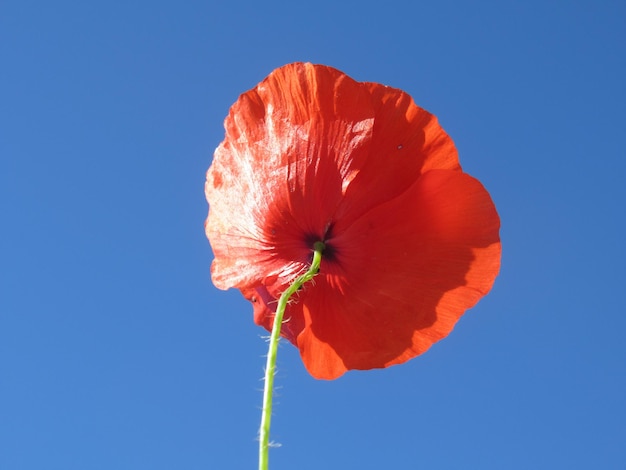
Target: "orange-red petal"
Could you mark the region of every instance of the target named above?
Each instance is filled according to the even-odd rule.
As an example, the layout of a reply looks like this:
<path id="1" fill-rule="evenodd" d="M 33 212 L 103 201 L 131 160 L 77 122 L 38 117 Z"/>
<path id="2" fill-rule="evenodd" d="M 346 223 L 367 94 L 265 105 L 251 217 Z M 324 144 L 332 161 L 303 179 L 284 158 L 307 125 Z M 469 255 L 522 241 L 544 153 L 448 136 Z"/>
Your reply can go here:
<path id="1" fill-rule="evenodd" d="M 478 181 L 464 173 L 446 170 L 432 170 L 422 175 L 410 189 L 399 197 L 370 211 L 349 227 L 337 227 L 338 236 L 327 243 L 335 248 L 335 260 L 323 260 L 321 273 L 316 280 L 316 285 L 305 292 L 294 310 L 303 316 L 305 326 L 296 340 L 304 362 L 312 376 L 328 379 L 335 378 L 347 370 L 379 368 L 403 362 L 426 351 L 431 345 L 449 333 L 460 316 L 490 290 L 499 269 L 500 247 L 498 234 L 499 219 L 489 195 Z"/>
<path id="2" fill-rule="evenodd" d="M 303 249 L 300 232 L 319 233 L 332 219 L 343 198 L 343 193 L 353 170 L 350 165 L 366 151 L 371 136 L 374 113 L 367 88 L 333 68 L 306 64 L 291 64 L 275 71 L 254 89 L 242 95 L 232 108 L 225 122 L 226 136 L 216 151 L 207 175 L 205 190 L 210 207 L 206 230 L 216 256 L 212 268 L 213 281 L 220 288 L 278 284 L 274 291 L 285 287 L 308 262 L 308 248 Z"/>

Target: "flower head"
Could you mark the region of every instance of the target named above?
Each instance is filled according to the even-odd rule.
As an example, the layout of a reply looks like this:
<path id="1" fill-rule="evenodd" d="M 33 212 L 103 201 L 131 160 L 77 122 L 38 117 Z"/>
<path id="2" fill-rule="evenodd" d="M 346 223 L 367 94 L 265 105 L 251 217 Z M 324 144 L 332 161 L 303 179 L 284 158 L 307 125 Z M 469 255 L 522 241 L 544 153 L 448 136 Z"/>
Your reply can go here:
<path id="1" fill-rule="evenodd" d="M 297 294 L 297 301 L 288 305 L 281 334 L 299 348 L 305 366 L 315 378 L 334 379 L 348 370 L 380 368 L 404 362 L 426 351 L 433 343 L 448 335 L 461 315 L 489 291 L 500 268 L 499 218 L 489 195 L 477 180 L 462 172 L 454 144 L 433 115 L 415 105 L 405 92 L 374 83 L 361 83 L 330 67 L 297 62 L 277 69 L 253 89 L 240 96 L 225 121 L 226 137 L 216 150 L 204 190 L 210 207 L 205 229 L 216 257 L 212 265 L 212 280 L 219 289 L 238 288 L 253 305 L 255 322 L 271 331 L 276 299 L 310 265 L 315 241 L 326 244 L 319 274 Z"/>

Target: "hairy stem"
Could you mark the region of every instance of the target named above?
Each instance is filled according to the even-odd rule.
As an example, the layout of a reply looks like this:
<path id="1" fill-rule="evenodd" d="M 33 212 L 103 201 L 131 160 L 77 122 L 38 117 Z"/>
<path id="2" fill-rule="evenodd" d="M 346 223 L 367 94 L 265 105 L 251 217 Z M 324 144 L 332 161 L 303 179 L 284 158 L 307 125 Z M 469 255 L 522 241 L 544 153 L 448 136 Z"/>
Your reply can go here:
<path id="1" fill-rule="evenodd" d="M 298 277 L 280 297 L 278 302 L 269 343 L 269 348 L 265 371 L 265 377 L 261 423 L 259 434 L 259 470 L 268 470 L 269 450 L 269 439 L 272 408 L 273 389 L 278 343 L 280 339 L 280 332 L 284 314 L 287 304 L 291 296 L 302 287 L 302 285 L 311 280 L 318 273 L 320 266 L 322 253 L 325 247 L 323 242 L 316 242 L 314 245 L 314 254 L 311 266 L 306 273 Z"/>

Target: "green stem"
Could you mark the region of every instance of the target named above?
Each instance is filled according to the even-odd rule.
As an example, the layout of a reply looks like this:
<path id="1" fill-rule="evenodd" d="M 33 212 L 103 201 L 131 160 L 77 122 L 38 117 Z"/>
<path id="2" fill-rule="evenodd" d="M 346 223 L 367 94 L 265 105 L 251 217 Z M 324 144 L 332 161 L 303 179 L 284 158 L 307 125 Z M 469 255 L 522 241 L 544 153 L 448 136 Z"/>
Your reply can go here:
<path id="1" fill-rule="evenodd" d="M 265 378 L 262 413 L 259 440 L 259 470 L 268 470 L 269 446 L 269 438 L 272 408 L 273 386 L 278 345 L 280 338 L 280 331 L 286 306 L 291 296 L 302 287 L 302 285 L 311 280 L 318 273 L 320 266 L 322 253 L 325 247 L 324 243 L 319 241 L 314 244 L 314 253 L 312 263 L 310 267 L 306 273 L 298 277 L 280 297 L 278 302 L 271 334 L 265 372 Z"/>

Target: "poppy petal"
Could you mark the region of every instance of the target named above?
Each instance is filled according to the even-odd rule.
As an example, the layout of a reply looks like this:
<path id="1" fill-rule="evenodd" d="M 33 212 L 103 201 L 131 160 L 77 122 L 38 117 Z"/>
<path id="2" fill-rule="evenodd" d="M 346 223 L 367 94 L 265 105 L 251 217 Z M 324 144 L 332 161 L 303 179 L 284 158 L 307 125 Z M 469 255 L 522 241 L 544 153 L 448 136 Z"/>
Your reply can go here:
<path id="1" fill-rule="evenodd" d="M 433 343 L 448 335 L 461 315 L 490 290 L 499 269 L 500 252 L 498 215 L 488 194 L 477 180 L 461 172 L 442 170 L 426 172 L 404 195 L 372 210 L 345 230 L 338 223 L 336 239 L 327 241 L 334 248 L 335 260 L 322 260 L 322 269 L 315 286 L 307 289 L 295 307 L 304 316 L 304 327 L 297 340 L 304 363 L 311 374 L 317 378 L 332 379 L 351 369 L 368 369 L 385 367 L 403 362 L 426 351 Z"/>
<path id="2" fill-rule="evenodd" d="M 278 69 L 254 89 L 242 95 L 232 108 L 225 122 L 226 137 L 215 153 L 213 163 L 208 171 L 205 192 L 211 206 L 205 228 L 215 254 L 212 275 L 215 286 L 222 288 L 276 284 L 273 291 L 281 290 L 308 264 L 309 247 L 304 248 L 302 233 L 317 234 L 330 224 L 343 195 L 351 170 L 350 163 L 366 150 L 371 136 L 374 112 L 367 87 L 333 68 L 299 63 Z M 281 248 L 280 253 L 275 249 L 278 244 Z"/>
<path id="3" fill-rule="evenodd" d="M 352 220 L 373 207 L 394 198 L 406 190 L 424 172 L 434 168 L 460 170 L 457 151 L 452 140 L 440 126 L 436 117 L 425 110 L 417 106 L 408 94 L 400 90 L 374 83 L 366 83 L 371 96 L 371 102 L 375 109 L 375 118 L 366 158 L 352 159 L 353 177 L 345 194 L 343 210 L 337 214 L 337 219 Z"/>

